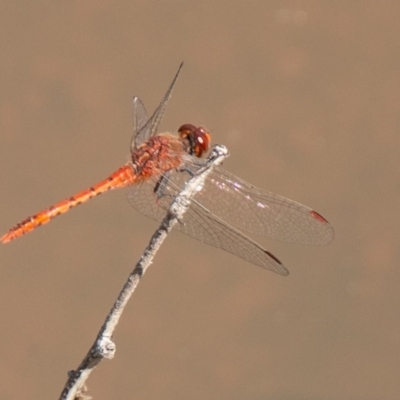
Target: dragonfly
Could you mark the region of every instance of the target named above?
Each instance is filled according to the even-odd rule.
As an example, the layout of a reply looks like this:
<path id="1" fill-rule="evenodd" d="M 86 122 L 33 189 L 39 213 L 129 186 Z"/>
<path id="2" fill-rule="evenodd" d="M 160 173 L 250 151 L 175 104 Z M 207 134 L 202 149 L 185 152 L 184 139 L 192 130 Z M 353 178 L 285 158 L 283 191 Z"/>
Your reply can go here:
<path id="1" fill-rule="evenodd" d="M 282 275 L 288 275 L 289 271 L 279 259 L 247 235 L 247 233 L 264 236 L 291 243 L 320 245 L 332 242 L 334 235 L 334 230 L 330 224 L 322 215 L 310 208 L 284 197 L 256 187 L 219 166 L 213 168 L 203 185 L 194 196 L 188 211 L 174 228 L 188 235 L 207 244 L 224 250 L 253 264 Z M 7 243 L 47 223 L 57 216 L 65 213 L 74 207 L 110 190 L 127 187 L 129 200 L 136 209 L 147 217 L 160 221 L 164 218 L 169 206 L 184 186 L 186 181 L 204 164 L 204 157 L 211 146 L 211 134 L 205 127 L 186 123 L 179 128 L 177 134 L 165 133 L 158 133 L 158 128 L 163 116 L 182 68 L 182 62 L 167 91 L 152 116 L 148 118 L 146 108 L 139 97 L 133 97 L 133 124 L 134 134 L 130 145 L 131 155 L 128 162 L 102 181 L 25 219 L 12 228 L 0 238 L 1 243 Z"/>

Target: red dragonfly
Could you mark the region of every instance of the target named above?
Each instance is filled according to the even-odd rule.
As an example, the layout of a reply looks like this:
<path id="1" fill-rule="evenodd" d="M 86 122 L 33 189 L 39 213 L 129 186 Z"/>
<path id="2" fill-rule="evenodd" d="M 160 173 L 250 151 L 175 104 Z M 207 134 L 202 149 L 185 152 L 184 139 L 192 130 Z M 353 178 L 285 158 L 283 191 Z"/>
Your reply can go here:
<path id="1" fill-rule="evenodd" d="M 294 201 L 253 186 L 220 167 L 215 167 L 202 187 L 195 196 L 183 219 L 175 226 L 179 230 L 205 243 L 227 251 L 249 262 L 282 275 L 287 275 L 288 271 L 281 261 L 241 231 L 266 236 L 288 242 L 300 244 L 327 244 L 335 237 L 333 229 L 326 219 L 315 211 Z M 182 67 L 182 63 L 169 88 L 152 116 L 148 119 L 144 103 L 137 97 L 133 97 L 134 115 L 134 133 L 131 145 L 131 160 L 104 180 L 24 220 L 11 229 L 0 238 L 2 243 L 6 243 L 33 230 L 38 227 L 49 222 L 53 218 L 90 199 L 109 190 L 124 187 L 130 187 L 129 201 L 142 213 L 155 220 L 162 220 L 172 201 L 182 188 L 186 180 L 200 168 L 203 162 L 201 158 L 209 149 L 211 138 L 209 132 L 203 127 L 197 127 L 191 124 L 182 125 L 178 131 L 178 136 L 167 133 L 156 133 Z"/>

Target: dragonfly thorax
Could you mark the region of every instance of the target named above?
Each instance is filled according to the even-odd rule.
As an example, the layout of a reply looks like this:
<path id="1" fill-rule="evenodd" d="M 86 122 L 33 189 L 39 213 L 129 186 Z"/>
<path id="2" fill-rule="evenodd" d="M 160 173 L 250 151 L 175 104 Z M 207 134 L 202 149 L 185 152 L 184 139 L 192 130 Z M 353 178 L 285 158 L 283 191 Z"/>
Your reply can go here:
<path id="1" fill-rule="evenodd" d="M 142 144 L 131 154 L 132 160 L 131 164 L 138 178 L 141 179 L 163 173 L 179 167 L 182 161 L 182 156 L 187 152 L 185 143 L 179 138 L 173 135 L 166 133 L 162 133 L 152 137 L 146 142 Z"/>

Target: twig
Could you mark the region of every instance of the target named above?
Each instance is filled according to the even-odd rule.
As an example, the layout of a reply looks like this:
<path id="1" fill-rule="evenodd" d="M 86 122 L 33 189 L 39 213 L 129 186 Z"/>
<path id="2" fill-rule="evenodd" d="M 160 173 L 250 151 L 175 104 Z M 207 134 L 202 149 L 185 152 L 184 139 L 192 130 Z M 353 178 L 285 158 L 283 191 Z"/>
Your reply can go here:
<path id="1" fill-rule="evenodd" d="M 183 219 L 183 216 L 189 207 L 192 198 L 203 185 L 205 179 L 215 165 L 219 165 L 229 154 L 225 146 L 218 145 L 213 148 L 204 164 L 196 173 L 193 177 L 189 179 L 184 188 L 174 200 L 160 226 L 154 234 L 149 244 L 145 250 L 142 256 L 129 276 L 100 330 L 94 343 L 86 356 L 76 370 L 69 372 L 69 378 L 60 396 L 60 400 L 82 400 L 92 398 L 86 394 L 85 383 L 93 369 L 104 359 L 112 359 L 115 353 L 116 347 L 111 338 L 118 322 L 127 303 L 137 286 L 140 280 L 152 262 L 155 255 L 165 238 L 175 224 Z"/>

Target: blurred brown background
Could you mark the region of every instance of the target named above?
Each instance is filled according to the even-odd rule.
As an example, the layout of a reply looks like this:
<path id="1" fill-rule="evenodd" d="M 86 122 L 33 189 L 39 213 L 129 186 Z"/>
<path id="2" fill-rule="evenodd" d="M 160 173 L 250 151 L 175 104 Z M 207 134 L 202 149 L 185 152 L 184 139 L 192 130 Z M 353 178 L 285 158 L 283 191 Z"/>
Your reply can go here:
<path id="1" fill-rule="evenodd" d="M 399 200 L 400 90 L 400 6 L 399 2 L 345 1 L 101 1 L 61 2 L 2 1 L 0 16 L 1 43 L 0 92 L 1 232 L 29 215 L 106 177 L 127 160 L 132 129 L 131 97 L 138 94 L 152 112 L 166 90 L 181 60 L 186 63 L 161 128 L 174 131 L 183 123 L 203 124 L 211 130 L 215 142 L 225 144 L 232 154 L 224 166 L 250 182 L 313 207 L 329 219 L 337 233 L 332 245 L 319 247 L 298 246 L 256 238 L 281 259 L 292 272 L 286 279 L 176 233 L 170 236 L 138 288 L 116 332 L 117 358 L 100 366 L 87 382 L 94 399 L 267 399 L 386 400 L 399 398 L 400 336 Z M 1 329 L 0 399 L 55 399 L 62 390 L 68 369 L 76 368 L 92 342 L 119 289 L 157 226 L 131 208 L 122 190 L 102 196 L 14 242 L 0 248 Z"/>

